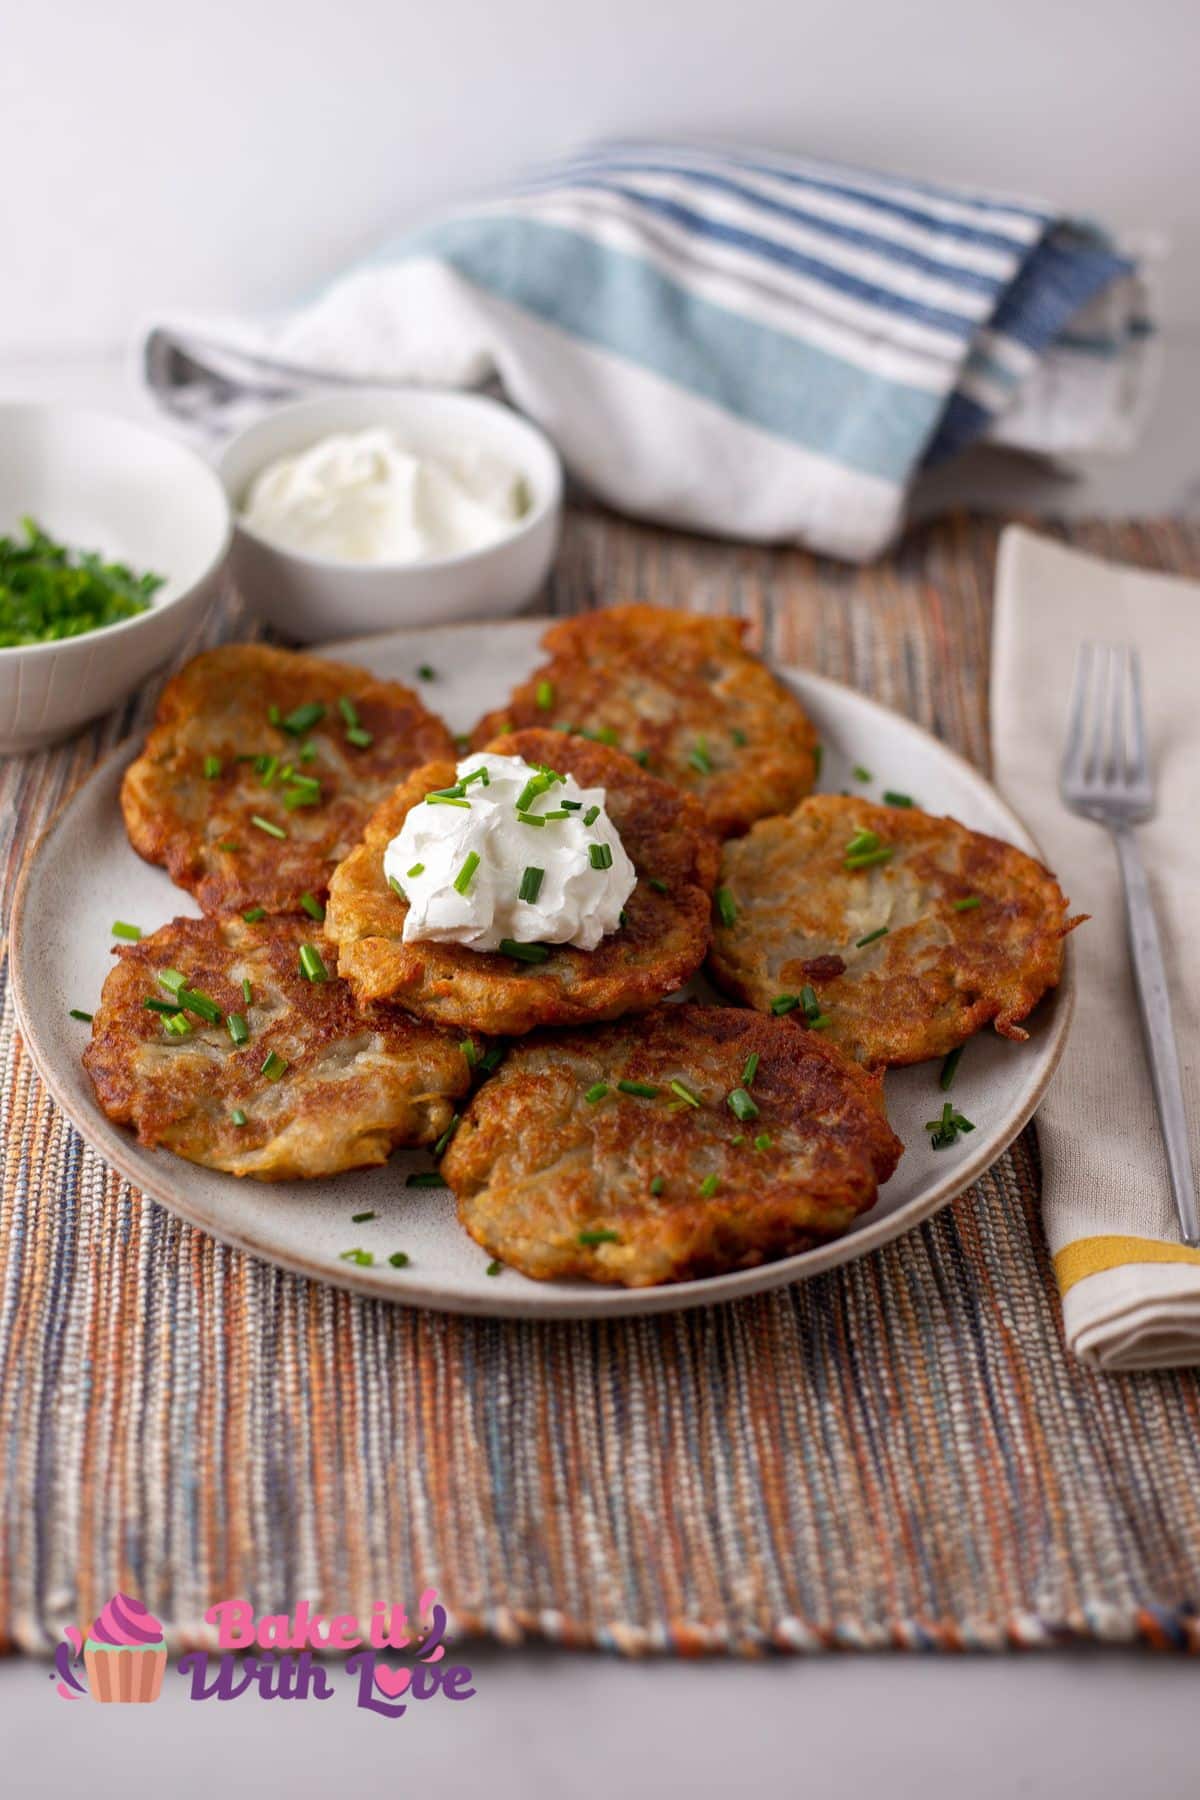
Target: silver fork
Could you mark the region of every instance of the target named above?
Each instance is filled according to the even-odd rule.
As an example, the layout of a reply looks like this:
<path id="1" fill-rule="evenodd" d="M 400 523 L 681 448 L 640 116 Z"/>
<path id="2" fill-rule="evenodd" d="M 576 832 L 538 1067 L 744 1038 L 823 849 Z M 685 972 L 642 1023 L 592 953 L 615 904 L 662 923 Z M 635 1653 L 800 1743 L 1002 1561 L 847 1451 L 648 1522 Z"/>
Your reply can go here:
<path id="1" fill-rule="evenodd" d="M 1200 1246 L 1200 1225 L 1184 1107 L 1181 1078 L 1162 950 L 1149 887 L 1132 828 L 1154 815 L 1154 790 L 1147 751 L 1139 658 L 1131 645 L 1109 646 L 1084 643 L 1078 655 L 1060 776 L 1060 793 L 1067 808 L 1108 828 L 1115 842 L 1123 881 L 1131 952 L 1146 1052 L 1167 1155 L 1171 1188 L 1185 1244 Z"/>

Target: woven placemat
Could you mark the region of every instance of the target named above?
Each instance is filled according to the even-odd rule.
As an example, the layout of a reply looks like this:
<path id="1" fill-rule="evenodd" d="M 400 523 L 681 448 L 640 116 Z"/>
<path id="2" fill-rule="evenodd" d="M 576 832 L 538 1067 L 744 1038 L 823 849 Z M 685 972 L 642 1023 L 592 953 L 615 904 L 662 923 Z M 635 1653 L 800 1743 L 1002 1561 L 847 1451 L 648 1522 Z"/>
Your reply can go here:
<path id="1" fill-rule="evenodd" d="M 249 1596 L 259 1613 L 291 1610 L 299 1599 L 366 1617 L 375 1597 L 402 1602 L 435 1585 L 460 1630 L 643 1650 L 1005 1647 L 1092 1637 L 1200 1650 L 1200 1377 L 1192 1371 L 1100 1378 L 1067 1357 L 1039 1222 L 1036 1138 L 1028 1131 L 975 1189 L 902 1242 L 816 1280 L 735 1305 L 634 1322 L 524 1325 L 441 1316 L 351 1297 L 217 1245 L 136 1193 L 83 1144 L 46 1097 L 15 1029 L 6 991 L 0 1033 L 0 1647 L 44 1652 L 118 1588 L 140 1595 L 183 1645 L 215 1598 Z M 570 519 L 552 601 L 563 612 L 626 596 L 745 614 L 770 657 L 811 665 L 911 715 L 979 764 L 987 761 L 987 627 L 998 526 L 957 519 L 913 534 L 893 559 L 866 571 L 825 564 L 804 554 L 719 545 L 579 512 Z M 6 880 L 56 804 L 152 707 L 153 694 L 64 748 L 0 765 L 0 844 Z M 1200 575 L 1200 528 L 1153 524 L 1072 526 L 1070 542 L 1137 563 Z"/>

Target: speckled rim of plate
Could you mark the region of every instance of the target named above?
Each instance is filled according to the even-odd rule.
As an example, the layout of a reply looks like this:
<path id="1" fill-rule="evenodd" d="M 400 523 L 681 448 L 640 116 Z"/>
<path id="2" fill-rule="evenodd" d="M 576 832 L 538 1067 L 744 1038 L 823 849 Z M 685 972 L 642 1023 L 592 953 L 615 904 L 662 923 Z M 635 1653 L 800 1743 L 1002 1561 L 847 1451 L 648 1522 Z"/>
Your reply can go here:
<path id="1" fill-rule="evenodd" d="M 48 1090 L 88 1144 L 139 1191 L 214 1238 L 305 1277 L 392 1302 L 478 1316 L 553 1319 L 646 1315 L 726 1302 L 806 1279 L 858 1258 L 911 1231 L 971 1186 L 999 1157 L 1033 1116 L 1061 1060 L 1074 1010 L 1075 976 L 1072 946 L 1067 938 L 1061 982 L 1041 1005 L 1054 1007 L 1052 1024 L 1040 1044 L 1040 1071 L 1019 1101 L 989 1131 L 981 1128 L 969 1141 L 971 1148 L 900 1208 L 828 1243 L 786 1258 L 718 1276 L 640 1289 L 547 1282 L 518 1295 L 465 1296 L 422 1277 L 351 1264 L 331 1265 L 280 1250 L 263 1234 L 231 1227 L 170 1181 L 170 1157 L 149 1173 L 136 1159 L 134 1141 L 97 1109 L 78 1110 L 47 1049 L 26 998 L 23 921 L 32 875 L 41 857 L 91 787 L 133 759 L 141 744 L 131 739 L 110 753 L 60 805 L 56 814 L 22 860 L 9 923 L 9 956 L 17 1021 L 33 1061 Z M 881 723 L 949 763 L 1004 816 L 1013 842 L 1040 858 L 1042 853 L 1025 825 L 976 768 L 920 726 L 842 683 L 782 664 L 776 672 L 793 685 L 874 715 Z M 429 635 L 427 630 L 389 632 L 310 647 L 309 653 L 360 662 L 376 647 Z M 529 630 L 555 621 L 527 617 L 502 623 L 464 622 L 433 628 L 440 632 Z"/>

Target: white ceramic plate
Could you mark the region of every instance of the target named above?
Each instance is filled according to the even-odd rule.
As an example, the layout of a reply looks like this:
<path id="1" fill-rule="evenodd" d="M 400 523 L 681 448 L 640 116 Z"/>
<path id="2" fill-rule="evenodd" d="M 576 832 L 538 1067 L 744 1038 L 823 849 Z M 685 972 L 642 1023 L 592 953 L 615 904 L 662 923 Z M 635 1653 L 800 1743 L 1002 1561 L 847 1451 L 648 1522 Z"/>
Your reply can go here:
<path id="1" fill-rule="evenodd" d="M 991 1164 L 1032 1115 L 1062 1052 L 1071 1012 L 1070 951 L 1064 984 L 1037 1008 L 1028 1044 L 1015 1045 L 986 1030 L 970 1043 L 955 1080 L 954 1101 L 978 1128 L 949 1150 L 933 1152 L 923 1126 L 941 1107 L 937 1062 L 891 1073 L 887 1079 L 888 1114 L 907 1151 L 875 1207 L 844 1238 L 796 1257 L 706 1280 L 642 1290 L 531 1281 L 512 1271 L 486 1276 L 487 1257 L 456 1223 L 453 1197 L 445 1191 L 404 1187 L 408 1170 L 430 1166 L 424 1154 L 400 1152 L 383 1168 L 311 1183 L 257 1184 L 198 1168 L 165 1152 L 144 1151 L 99 1111 L 79 1060 L 89 1028 L 69 1017 L 70 1007 L 93 1010 L 110 963 L 109 924 L 120 917 L 148 931 L 196 907 L 162 872 L 143 863 L 127 844 L 117 803 L 121 775 L 138 746 L 132 743 L 97 770 L 54 821 L 27 864 L 13 911 L 11 958 L 18 1011 L 28 1046 L 49 1088 L 89 1142 L 141 1190 L 218 1238 L 300 1272 L 376 1296 L 456 1311 L 524 1317 L 574 1317 L 647 1313 L 730 1299 L 796 1280 L 862 1255 L 931 1216 Z M 878 795 L 883 785 L 910 793 L 927 808 L 1036 851 L 1025 829 L 980 774 L 920 729 L 840 685 L 798 670 L 782 672 L 809 710 L 825 747 L 822 788 Z M 380 677 L 410 681 L 461 732 L 535 666 L 543 620 L 396 633 L 325 648 Z M 338 1259 L 352 1245 L 374 1251 L 377 1265 L 365 1268 Z M 870 786 L 855 782 L 850 771 L 856 762 L 875 772 Z M 437 681 L 424 688 L 415 675 L 422 663 L 439 671 Z M 409 1266 L 393 1271 L 385 1259 L 396 1249 L 409 1253 Z M 378 1217 L 356 1226 L 350 1216 L 369 1209 Z"/>

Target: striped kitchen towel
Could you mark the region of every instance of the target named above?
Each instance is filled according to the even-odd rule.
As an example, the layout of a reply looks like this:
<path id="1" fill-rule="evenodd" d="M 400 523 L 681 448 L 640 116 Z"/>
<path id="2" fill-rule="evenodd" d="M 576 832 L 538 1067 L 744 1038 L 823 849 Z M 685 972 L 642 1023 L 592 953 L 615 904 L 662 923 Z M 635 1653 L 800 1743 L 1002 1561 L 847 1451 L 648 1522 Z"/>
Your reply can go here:
<path id="1" fill-rule="evenodd" d="M 146 378 L 164 404 L 212 429 L 241 422 L 244 407 L 331 382 L 499 384 L 511 402 L 547 428 L 578 483 L 615 508 L 636 516 L 739 539 L 798 542 L 855 561 L 878 555 L 902 524 L 907 492 L 917 471 L 983 437 L 1046 454 L 1127 447 L 1137 433 L 1156 361 L 1144 267 L 1099 229 L 1067 220 L 1051 208 L 771 153 L 668 143 L 605 143 L 384 245 L 310 303 L 271 324 L 159 325 L 145 341 Z"/>

